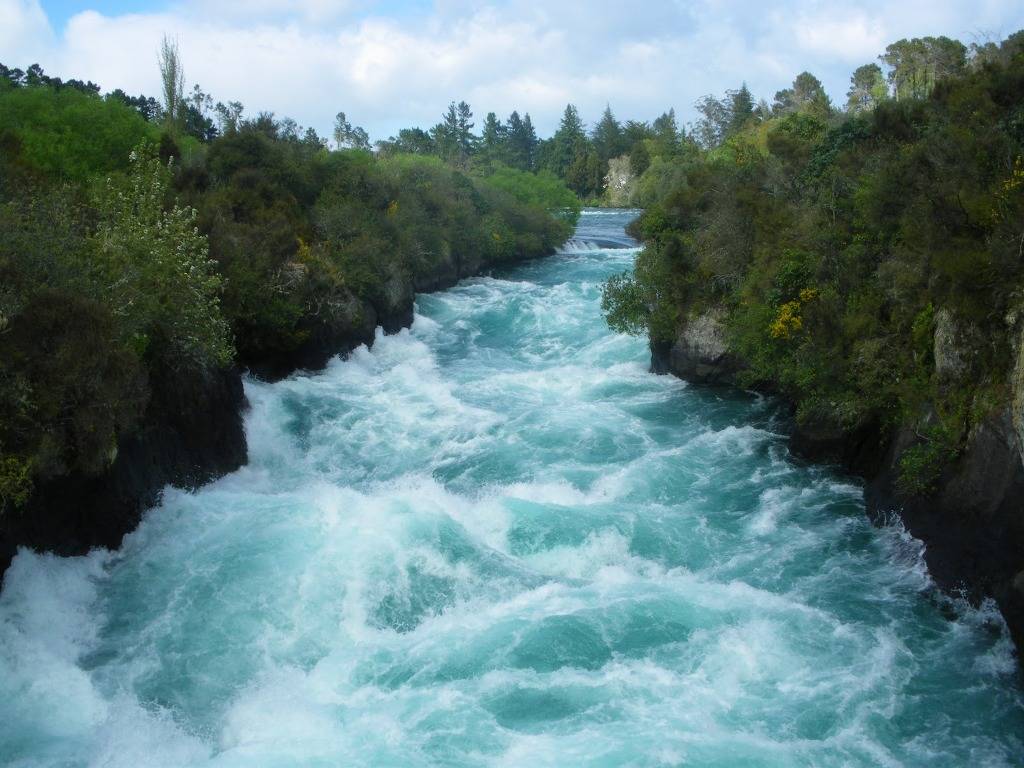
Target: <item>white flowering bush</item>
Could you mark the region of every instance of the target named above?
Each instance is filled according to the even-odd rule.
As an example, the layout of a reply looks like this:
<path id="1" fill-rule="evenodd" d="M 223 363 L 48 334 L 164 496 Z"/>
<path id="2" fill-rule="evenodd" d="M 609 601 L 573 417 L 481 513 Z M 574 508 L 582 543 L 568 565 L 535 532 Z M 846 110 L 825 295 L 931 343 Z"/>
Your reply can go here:
<path id="1" fill-rule="evenodd" d="M 130 170 L 124 178 L 108 178 L 95 195 L 99 219 L 95 233 L 95 267 L 100 274 L 112 310 L 127 335 L 127 341 L 142 357 L 154 351 L 153 344 L 167 344 L 172 364 L 224 365 L 231 360 L 233 353 L 229 330 L 221 311 L 219 295 L 223 283 L 209 255 L 208 239 L 197 230 L 195 209 L 174 204 L 169 207 L 171 168 L 162 164 L 151 145 L 143 144 L 132 152 Z"/>

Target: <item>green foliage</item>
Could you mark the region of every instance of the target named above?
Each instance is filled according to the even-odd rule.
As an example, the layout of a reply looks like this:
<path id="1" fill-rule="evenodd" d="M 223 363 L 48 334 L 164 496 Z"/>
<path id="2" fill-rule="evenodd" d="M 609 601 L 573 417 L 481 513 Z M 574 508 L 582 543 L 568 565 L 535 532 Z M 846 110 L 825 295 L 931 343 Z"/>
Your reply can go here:
<path id="1" fill-rule="evenodd" d="M 773 108 L 774 115 L 782 115 L 803 114 L 821 120 L 827 119 L 831 113 L 831 103 L 821 83 L 814 75 L 805 71 L 798 75 L 790 88 L 784 89 L 776 93 Z"/>
<path id="2" fill-rule="evenodd" d="M 630 168 L 634 176 L 640 176 L 651 166 L 651 155 L 648 149 L 645 141 L 637 141 L 633 146 L 629 155 Z"/>
<path id="3" fill-rule="evenodd" d="M 811 283 L 813 275 L 811 266 L 812 256 L 806 252 L 789 249 L 784 249 L 772 280 L 772 287 L 767 296 L 768 302 L 775 307 L 798 299 L 802 291 L 806 289 Z"/>
<path id="4" fill-rule="evenodd" d="M 888 97 L 888 89 L 885 78 L 881 69 L 876 63 L 860 66 L 851 77 L 851 85 L 847 95 L 847 111 L 854 114 L 871 110 Z"/>
<path id="5" fill-rule="evenodd" d="M 953 431 L 941 426 L 934 426 L 926 431 L 919 441 L 904 451 L 899 460 L 899 472 L 897 480 L 897 486 L 900 492 L 907 496 L 924 496 L 934 491 L 943 473 L 957 457 L 959 450 L 958 436 Z"/>
<path id="6" fill-rule="evenodd" d="M 72 470 L 92 472 L 106 465 L 117 434 L 133 426 L 144 405 L 146 396 L 141 362 L 126 345 L 109 307 L 103 283 L 94 279 L 88 234 L 83 222 L 87 214 L 75 194 L 63 189 L 27 191 L 14 182 L 18 174 L 7 172 L 18 159 L 6 155 L 0 165 L 0 257 L 0 445 L 4 476 L 3 506 L 9 510 L 22 504 L 33 479 Z"/>
<path id="7" fill-rule="evenodd" d="M 929 301 L 914 318 L 911 327 L 910 336 L 915 354 L 920 355 L 920 362 L 926 366 L 931 363 L 934 349 L 935 315 L 934 305 Z"/>
<path id="8" fill-rule="evenodd" d="M 504 166 L 498 166 L 485 178 L 485 182 L 489 185 L 506 192 L 522 203 L 538 207 L 549 212 L 573 226 L 578 219 L 581 207 L 579 200 L 565 185 L 562 181 L 549 171 L 541 171 L 535 174 L 529 173 Z"/>
<path id="9" fill-rule="evenodd" d="M 8 511 L 17 509 L 27 502 L 31 494 L 33 485 L 31 461 L 20 456 L 0 455 L 0 517 Z"/>
<path id="10" fill-rule="evenodd" d="M 646 302 L 641 285 L 627 272 L 609 278 L 603 287 L 601 304 L 602 310 L 610 327 L 617 332 L 639 335 L 648 331 L 650 316 L 650 310 Z"/>
<path id="11" fill-rule="evenodd" d="M 146 350 L 154 337 L 167 344 L 177 367 L 226 365 L 234 354 L 219 304 L 219 292 L 222 280 L 209 257 L 207 238 L 198 232 L 195 209 L 173 205 L 166 211 L 164 204 L 170 189 L 170 170 L 162 165 L 151 146 L 142 145 L 131 153 L 131 169 L 125 178 L 109 178 L 94 197 L 99 220 L 92 242 L 97 279 L 107 286 L 107 301 L 133 347 Z"/>
<path id="12" fill-rule="evenodd" d="M 686 184 L 688 169 L 686 165 L 680 162 L 655 155 L 650 161 L 647 168 L 637 181 L 636 204 L 647 209 L 656 205 L 658 201 L 667 197 L 670 192 Z"/>
<path id="13" fill-rule="evenodd" d="M 85 181 L 95 174 L 106 173 L 125 168 L 130 151 L 145 138 L 155 138 L 157 131 L 134 110 L 115 99 L 104 99 L 95 94 L 69 88 L 23 87 L 0 91 L 0 136 L 7 134 L 19 140 L 21 160 L 42 172 L 73 181 Z"/>
<path id="14" fill-rule="evenodd" d="M 926 37 L 899 41 L 888 46 L 884 55 L 879 58 L 890 67 L 889 81 L 897 99 L 925 98 L 940 79 L 958 76 L 966 69 L 966 47 L 958 41 L 943 37 Z"/>
<path id="15" fill-rule="evenodd" d="M 147 400 L 141 361 L 120 339 L 116 320 L 106 307 L 92 299 L 42 288 L 28 298 L 26 305 L 0 343 L 4 361 L 3 424 L 2 445 L 29 463 L 35 476 L 47 477 L 74 470 L 90 473 L 102 470 L 112 459 L 117 437 L 136 423 Z"/>
<path id="16" fill-rule="evenodd" d="M 899 486 L 907 494 L 927 494 L 956 456 L 971 427 L 1006 405 L 1008 368 L 1013 359 L 1011 331 L 1005 320 L 1024 290 L 1020 245 L 1024 237 L 1024 132 L 1017 129 L 1024 105 L 1024 65 L 1013 38 L 985 55 L 984 66 L 963 67 L 962 46 L 938 38 L 889 48 L 896 99 L 883 97 L 878 66 L 863 67 L 855 73 L 848 115 L 835 116 L 816 80 L 805 73 L 778 95 L 773 115 L 758 114 L 730 136 L 722 101 L 705 105 L 710 134 L 725 136 L 677 156 L 654 157 L 636 186 L 645 210 L 630 230 L 646 244 L 632 276 L 618 277 L 605 287 L 605 311 L 613 327 L 634 332 L 644 324 L 653 341 L 672 340 L 679 319 L 715 307 L 726 311 L 729 346 L 747 364 L 742 383 L 768 386 L 795 401 L 798 422 L 847 431 L 872 423 L 889 429 L 919 423 L 923 412 L 940 414 L 902 459 Z M 971 361 L 970 376 L 939 379 L 934 361 L 936 318 L 941 308 L 973 331 L 959 335 L 955 353 Z"/>
<path id="17" fill-rule="evenodd" d="M 595 126 L 590 138 L 595 152 L 605 165 L 611 159 L 620 155 L 628 150 L 627 139 L 619 122 L 615 117 L 610 106 L 606 106 L 601 118 Z"/>

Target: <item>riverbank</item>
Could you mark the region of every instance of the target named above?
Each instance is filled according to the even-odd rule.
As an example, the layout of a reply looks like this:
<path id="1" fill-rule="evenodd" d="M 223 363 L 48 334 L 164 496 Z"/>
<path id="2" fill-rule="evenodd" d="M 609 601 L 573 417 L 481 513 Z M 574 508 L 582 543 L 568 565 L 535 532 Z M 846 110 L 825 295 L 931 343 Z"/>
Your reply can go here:
<path id="1" fill-rule="evenodd" d="M 1018 33 L 991 47 L 991 58 L 965 60 L 938 83 L 908 98 L 882 98 L 869 107 L 835 110 L 807 72 L 793 82 L 807 97 L 738 122 L 709 145 L 665 163 L 660 191 L 629 230 L 645 244 L 632 273 L 609 279 L 603 301 L 612 328 L 648 337 L 655 345 L 655 364 L 692 380 L 773 391 L 793 405 L 793 451 L 864 477 L 869 514 L 879 520 L 899 512 L 909 530 L 923 541 L 936 583 L 975 602 L 997 600 L 1019 649 L 1024 647 L 1024 266 L 1021 253 L 1024 207 L 1024 136 L 1011 126 L 1024 105 L 1024 36 Z"/>
<path id="2" fill-rule="evenodd" d="M 330 362 L 322 372 L 270 383 L 247 379 L 249 463 L 192 494 L 170 489 L 117 551 L 66 559 L 26 552 L 16 559 L 0 596 L 0 762 L 28 765 L 95 763 L 115 768 L 242 765 L 453 766 L 562 764 L 567 754 L 580 766 L 737 763 L 795 765 L 1014 765 L 1020 762 L 1024 717 L 1010 639 L 990 630 L 996 615 L 941 596 L 928 578 L 917 543 L 896 526 L 874 528 L 863 513 L 862 489 L 829 468 L 792 460 L 776 401 L 740 391 L 714 391 L 649 373 L 647 343 L 609 330 L 599 309 L 602 282 L 632 265 L 637 249 L 586 247 L 618 235 L 629 214 L 585 213 L 570 249 L 419 297 L 413 326 Z"/>
<path id="3" fill-rule="evenodd" d="M 919 425 L 905 424 L 892 431 L 877 423 L 865 423 L 851 429 L 837 427 L 835 423 L 795 420 L 789 444 L 794 455 L 816 462 L 830 463 L 864 480 L 866 513 L 877 524 L 889 524 L 896 515 L 910 534 L 924 543 L 924 557 L 935 583 L 950 594 L 963 596 L 976 605 L 989 598 L 997 603 L 1020 655 L 1024 648 L 1024 458 L 1011 404 L 982 421 L 970 434 L 963 450 L 927 494 L 908 494 L 900 488 L 899 479 L 904 459 L 919 440 Z M 708 311 L 685 324 L 674 344 L 652 347 L 652 369 L 702 386 L 739 386 L 748 365 L 728 344 L 725 310 Z M 1019 391 L 1013 402 L 1022 402 Z"/>
<path id="4" fill-rule="evenodd" d="M 383 305 L 351 295 L 306 324 L 307 340 L 286 355 L 267 355 L 245 372 L 234 366 L 202 373 L 167 368 L 151 373 L 152 395 L 139 428 L 119 441 L 110 465 L 101 473 L 72 472 L 38 484 L 32 497 L 21 513 L 0 516 L 0 581 L 20 547 L 66 556 L 82 555 L 97 547 L 117 549 L 125 536 L 136 528 L 145 511 L 158 503 L 166 486 L 194 490 L 245 465 L 249 458 L 243 420 L 246 407 L 242 378 L 252 374 L 265 381 L 278 381 L 298 371 L 319 371 L 333 358 L 374 343 L 376 327 L 393 334 L 411 326 L 416 294 L 448 289 L 467 277 L 538 256 L 486 262 L 479 258 L 459 260 L 450 254 L 437 262 L 429 272 L 399 279 L 389 287 L 389 301 Z"/>
<path id="5" fill-rule="evenodd" d="M 470 169 L 425 156 L 329 148 L 316 134 L 266 114 L 192 137 L 170 122 L 151 119 L 120 98 L 102 98 L 94 87 L 0 68 L 0 77 L 0 257 L 0 571 L 21 545 L 73 555 L 97 546 L 114 547 L 166 485 L 193 489 L 245 463 L 243 371 L 272 382 L 299 370 L 320 370 L 332 356 L 373 342 L 376 327 L 390 334 L 410 325 L 415 292 L 441 288 L 497 265 L 548 254 L 571 235 L 578 210 L 571 192 L 553 178 L 500 166 Z M 111 125 L 101 142 L 86 126 Z M 39 141 L 49 130 L 64 137 L 60 142 Z"/>

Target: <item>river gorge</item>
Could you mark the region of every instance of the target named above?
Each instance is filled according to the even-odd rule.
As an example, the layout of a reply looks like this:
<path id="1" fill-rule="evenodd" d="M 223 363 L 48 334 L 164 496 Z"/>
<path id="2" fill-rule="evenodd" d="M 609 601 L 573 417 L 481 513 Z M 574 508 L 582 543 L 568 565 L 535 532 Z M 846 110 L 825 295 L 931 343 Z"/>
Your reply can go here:
<path id="1" fill-rule="evenodd" d="M 602 281 L 631 267 L 638 248 L 623 232 L 633 212 L 588 210 L 561 253 L 418 297 L 414 325 L 314 372 L 271 383 L 247 380 L 249 464 L 193 493 L 170 489 L 119 549 L 70 558 L 22 551 L 8 570 L 0 603 L 0 762 L 14 766 L 359 766 L 832 766 L 1017 765 L 1024 754 L 1024 709 L 1012 643 L 996 608 L 975 608 L 933 587 L 918 543 L 897 524 L 875 527 L 866 517 L 861 483 L 789 455 L 787 409 L 770 398 L 734 390 L 704 389 L 651 373 L 647 341 L 610 332 L 599 309 Z"/>

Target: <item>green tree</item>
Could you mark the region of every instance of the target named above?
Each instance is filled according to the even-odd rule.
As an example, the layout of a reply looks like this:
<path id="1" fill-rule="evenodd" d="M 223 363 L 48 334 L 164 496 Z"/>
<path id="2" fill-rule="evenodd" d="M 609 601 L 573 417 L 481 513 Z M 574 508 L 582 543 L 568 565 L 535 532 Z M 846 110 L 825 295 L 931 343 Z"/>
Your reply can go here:
<path id="1" fill-rule="evenodd" d="M 523 117 L 523 121 L 521 133 L 521 145 L 528 160 L 527 165 L 527 169 L 534 169 L 536 162 L 536 153 L 539 142 L 538 137 L 529 113 L 525 113 Z"/>
<path id="2" fill-rule="evenodd" d="M 777 115 L 785 115 L 800 112 L 804 112 L 825 120 L 831 113 L 831 103 L 821 83 L 814 75 L 805 71 L 798 75 L 790 88 L 777 92 L 773 106 L 773 113 Z"/>
<path id="3" fill-rule="evenodd" d="M 583 123 L 575 106 L 568 104 L 564 112 L 559 127 L 550 140 L 547 150 L 546 167 L 561 178 L 566 178 L 570 167 L 587 149 L 588 142 Z"/>
<path id="4" fill-rule="evenodd" d="M 588 198 L 600 195 L 603 189 L 607 165 L 591 147 L 582 144 L 565 174 L 566 184 L 581 197 Z"/>
<path id="5" fill-rule="evenodd" d="M 634 335 L 640 335 L 647 332 L 650 315 L 647 297 L 641 283 L 628 272 L 610 277 L 603 286 L 601 306 L 609 327 L 618 332 Z"/>
<path id="6" fill-rule="evenodd" d="M 407 128 L 400 130 L 397 136 L 393 136 L 386 140 L 377 142 L 378 148 L 384 155 L 402 153 L 424 155 L 437 154 L 437 145 L 430 133 L 419 128 Z"/>
<path id="7" fill-rule="evenodd" d="M 505 161 L 508 154 L 507 150 L 508 130 L 497 117 L 494 112 L 489 112 L 486 116 L 482 128 L 480 142 L 480 149 L 486 159 L 493 161 Z"/>
<path id="8" fill-rule="evenodd" d="M 529 113 L 521 119 L 517 111 L 513 111 L 508 119 L 506 132 L 507 156 L 507 162 L 513 167 L 523 170 L 531 170 L 534 166 L 538 141 Z"/>
<path id="9" fill-rule="evenodd" d="M 718 99 L 712 95 L 706 95 L 696 103 L 696 107 L 701 116 L 698 120 L 695 129 L 696 138 L 699 144 L 706 149 L 718 147 L 727 135 L 731 121 L 731 100 L 728 96 L 722 99 Z"/>
<path id="10" fill-rule="evenodd" d="M 219 102 L 215 105 L 214 110 L 218 120 L 220 133 L 223 135 L 231 134 L 237 132 L 242 123 L 242 116 L 244 112 L 244 107 L 239 101 L 231 101 L 226 104 Z"/>
<path id="11" fill-rule="evenodd" d="M 856 69 L 851 77 L 851 85 L 847 95 L 847 111 L 852 114 L 856 114 L 872 110 L 888 96 L 888 90 L 885 78 L 880 67 L 876 64 L 867 64 Z"/>
<path id="12" fill-rule="evenodd" d="M 163 105 L 163 113 L 166 124 L 171 130 L 180 130 L 184 125 L 186 103 L 184 95 L 184 74 L 177 41 L 170 38 L 165 35 L 162 39 L 158 57 L 162 85 Z"/>
<path id="13" fill-rule="evenodd" d="M 618 157 L 628 149 L 621 125 L 615 117 L 609 105 L 606 106 L 601 118 L 595 126 L 591 135 L 591 143 L 599 159 L 604 163 L 614 157 Z"/>
<path id="14" fill-rule="evenodd" d="M 475 136 L 472 132 L 474 125 L 472 121 L 473 114 L 469 104 L 461 100 L 457 106 L 457 140 L 460 153 L 463 157 L 468 157 L 475 149 L 477 140 Z"/>
<path id="15" fill-rule="evenodd" d="M 476 138 L 472 133 L 473 124 L 471 107 L 464 101 L 457 103 L 451 102 L 440 123 L 432 129 L 431 134 L 438 154 L 444 159 L 464 166 L 475 148 L 476 144 Z"/>
<path id="16" fill-rule="evenodd" d="M 651 156 L 646 145 L 646 141 L 637 141 L 632 147 L 629 155 L 630 161 L 630 168 L 633 174 L 638 177 L 642 175 L 649 167 L 651 163 Z"/>
<path id="17" fill-rule="evenodd" d="M 653 144 L 653 149 L 652 153 L 654 156 L 671 157 L 678 153 L 680 146 L 680 132 L 673 107 L 652 122 Z"/>
<path id="18" fill-rule="evenodd" d="M 334 129 L 334 138 L 338 149 L 349 149 L 370 150 L 370 144 L 366 131 L 360 127 L 351 125 L 344 112 L 340 112 L 336 115 Z"/>
<path id="19" fill-rule="evenodd" d="M 151 146 L 143 144 L 132 153 L 130 170 L 125 178 L 109 178 L 94 200 L 100 218 L 93 239 L 97 277 L 106 287 L 106 297 L 130 344 L 143 355 L 168 344 L 171 362 L 176 368 L 194 364 L 202 367 L 229 363 L 233 353 L 227 327 L 220 310 L 219 297 L 221 281 L 209 256 L 208 239 L 197 231 L 195 209 L 174 204 L 168 211 L 164 207 L 171 181 L 170 169 L 162 165 Z"/>
<path id="20" fill-rule="evenodd" d="M 729 119 L 728 134 L 732 135 L 740 131 L 754 116 L 754 100 L 746 84 L 744 82 L 739 89 L 732 94 Z"/>
<path id="21" fill-rule="evenodd" d="M 202 91 L 199 85 L 195 84 L 191 93 L 184 101 L 184 132 L 189 135 L 201 141 L 210 141 L 217 136 L 217 131 L 213 121 L 210 116 L 214 109 L 212 97 Z"/>
<path id="22" fill-rule="evenodd" d="M 944 37 L 905 38 L 890 45 L 879 59 L 890 68 L 888 79 L 894 96 L 897 100 L 926 98 L 938 80 L 962 74 L 966 68 L 967 49 L 961 42 Z"/>
<path id="23" fill-rule="evenodd" d="M 147 97 L 143 95 L 132 97 L 127 94 L 121 89 L 115 89 L 106 96 L 107 100 L 116 101 L 137 110 L 142 117 L 149 122 L 157 122 L 161 119 L 162 113 L 162 109 L 159 103 L 152 97 Z"/>

